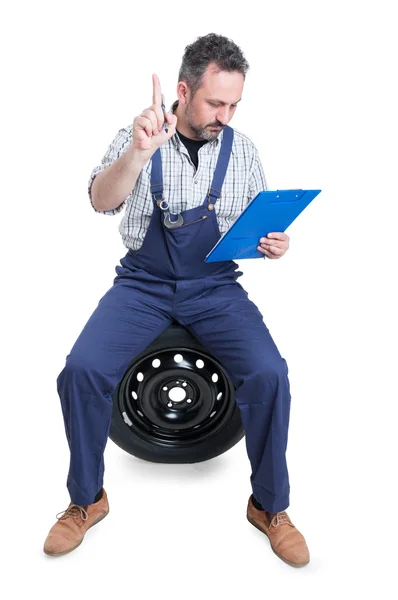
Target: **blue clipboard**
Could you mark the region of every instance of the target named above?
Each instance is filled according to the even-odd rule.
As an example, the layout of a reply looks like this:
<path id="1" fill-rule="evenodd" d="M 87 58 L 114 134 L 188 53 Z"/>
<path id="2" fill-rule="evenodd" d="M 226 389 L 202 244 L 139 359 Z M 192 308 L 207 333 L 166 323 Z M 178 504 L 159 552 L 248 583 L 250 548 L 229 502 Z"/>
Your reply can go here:
<path id="1" fill-rule="evenodd" d="M 271 232 L 284 232 L 287 228 L 322 190 L 307 190 L 297 189 L 291 190 L 262 191 L 254 197 L 230 228 L 224 234 L 205 258 L 205 262 L 212 262 L 253 258 L 264 258 L 264 254 L 257 250 L 260 238 Z"/>

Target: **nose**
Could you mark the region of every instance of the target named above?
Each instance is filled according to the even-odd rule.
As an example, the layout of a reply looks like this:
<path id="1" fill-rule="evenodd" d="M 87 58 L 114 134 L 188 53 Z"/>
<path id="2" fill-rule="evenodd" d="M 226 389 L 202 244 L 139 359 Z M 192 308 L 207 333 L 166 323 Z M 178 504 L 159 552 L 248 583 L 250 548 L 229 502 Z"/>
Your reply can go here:
<path id="1" fill-rule="evenodd" d="M 229 110 L 228 105 L 224 107 L 219 109 L 217 113 L 216 117 L 219 123 L 221 123 L 224 127 L 229 121 L 230 116 L 229 114 Z"/>

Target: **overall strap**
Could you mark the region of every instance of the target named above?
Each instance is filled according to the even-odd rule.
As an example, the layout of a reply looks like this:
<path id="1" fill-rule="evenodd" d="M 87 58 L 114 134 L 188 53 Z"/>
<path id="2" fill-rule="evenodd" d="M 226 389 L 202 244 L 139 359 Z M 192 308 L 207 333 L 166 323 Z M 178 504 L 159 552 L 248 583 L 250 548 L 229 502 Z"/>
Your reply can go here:
<path id="1" fill-rule="evenodd" d="M 163 200 L 163 184 L 162 163 L 160 149 L 159 147 L 155 152 L 152 157 L 151 180 L 151 194 L 153 198 L 155 204 Z"/>
<path id="2" fill-rule="evenodd" d="M 212 210 L 216 201 L 221 197 L 221 191 L 229 163 L 234 137 L 234 132 L 233 128 L 226 126 L 223 133 L 223 138 L 214 175 L 211 186 L 206 197 L 209 204 L 208 205 L 209 210 Z"/>

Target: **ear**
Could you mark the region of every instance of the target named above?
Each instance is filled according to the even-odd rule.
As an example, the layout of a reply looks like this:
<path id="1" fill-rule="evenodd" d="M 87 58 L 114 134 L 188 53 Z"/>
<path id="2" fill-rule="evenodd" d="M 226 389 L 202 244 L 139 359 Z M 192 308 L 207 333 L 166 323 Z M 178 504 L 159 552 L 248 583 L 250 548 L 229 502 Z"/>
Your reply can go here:
<path id="1" fill-rule="evenodd" d="M 177 87 L 177 93 L 178 99 L 180 104 L 187 104 L 187 103 L 189 99 L 189 90 L 187 84 L 183 81 L 179 81 Z"/>

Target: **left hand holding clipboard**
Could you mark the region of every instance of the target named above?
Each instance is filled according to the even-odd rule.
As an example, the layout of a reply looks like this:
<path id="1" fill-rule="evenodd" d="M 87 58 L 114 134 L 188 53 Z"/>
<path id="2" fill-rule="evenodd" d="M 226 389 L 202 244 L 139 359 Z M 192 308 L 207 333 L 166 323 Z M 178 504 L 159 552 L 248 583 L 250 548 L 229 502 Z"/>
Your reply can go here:
<path id="1" fill-rule="evenodd" d="M 288 235 L 282 232 L 271 232 L 267 236 L 259 239 L 260 245 L 256 248 L 266 256 L 271 259 L 276 259 L 280 258 L 285 254 L 289 247 L 289 243 L 290 239 Z"/>

